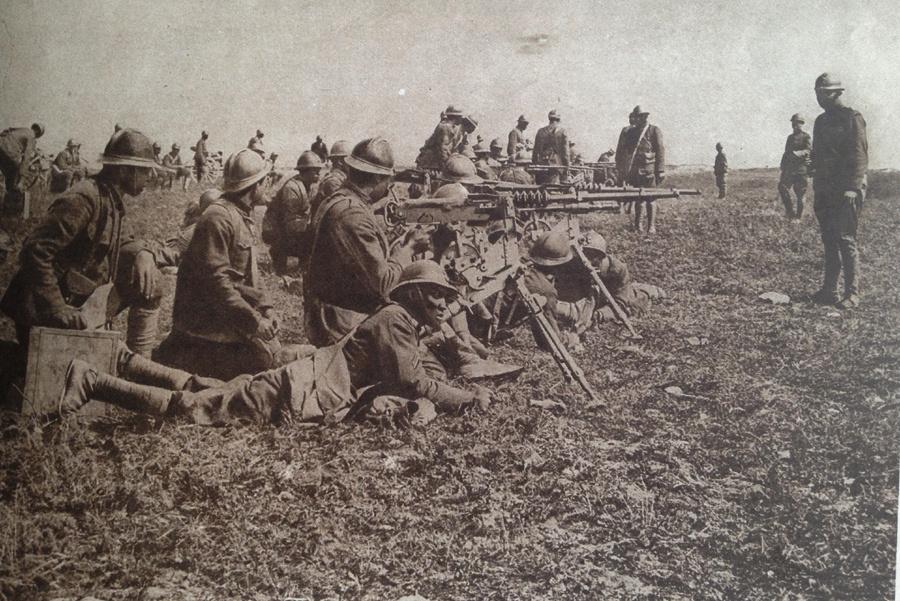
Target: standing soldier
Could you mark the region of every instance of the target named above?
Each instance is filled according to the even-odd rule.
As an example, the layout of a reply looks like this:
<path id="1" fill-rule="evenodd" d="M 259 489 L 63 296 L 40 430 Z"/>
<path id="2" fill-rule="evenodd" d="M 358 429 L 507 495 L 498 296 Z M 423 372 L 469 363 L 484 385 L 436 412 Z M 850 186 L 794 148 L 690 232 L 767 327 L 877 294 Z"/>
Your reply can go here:
<path id="1" fill-rule="evenodd" d="M 278 366 L 287 349 L 282 349 L 277 337 L 278 323 L 274 308 L 259 279 L 253 238 L 251 211 L 266 200 L 264 180 L 270 169 L 270 164 L 252 150 L 244 149 L 228 158 L 224 167 L 224 188 L 220 197 L 212 202 L 199 218 L 178 269 L 172 319 L 172 331 L 156 351 L 154 359 L 165 365 L 204 376 L 228 380 L 241 374 L 256 373 Z"/>
<path id="2" fill-rule="evenodd" d="M 568 137 L 564 128 L 560 127 L 561 116 L 557 110 L 553 109 L 548 114 L 549 124 L 538 131 L 535 137 L 534 148 L 532 152 L 532 164 L 537 165 L 559 165 L 563 167 L 568 167 L 570 162 Z M 557 170 L 539 171 L 535 178 L 538 184 L 552 183 L 559 184 L 562 178 L 568 178 L 567 169 Z"/>
<path id="3" fill-rule="evenodd" d="M 99 173 L 72 186 L 50 206 L 47 214 L 25 243 L 20 254 L 20 266 L 0 303 L 0 309 L 15 322 L 17 339 L 23 348 L 27 348 L 31 326 L 40 326 L 78 330 L 96 327 L 82 309 L 82 305 L 95 290 L 106 284 L 113 284 L 120 300 L 118 311 L 129 307 L 126 342 L 131 351 L 148 356 L 155 341 L 162 293 L 159 266 L 170 264 L 163 246 L 132 240 L 122 243 L 123 195 L 138 197 L 149 182 L 150 174 L 155 165 L 151 141 L 143 134 L 133 129 L 121 129 L 111 137 L 100 160 L 103 166 Z"/>
<path id="4" fill-rule="evenodd" d="M 382 138 L 370 138 L 358 143 L 345 161 L 349 169 L 348 178 L 343 187 L 319 206 L 311 222 L 311 247 L 308 271 L 304 279 L 304 288 L 308 339 L 314 345 L 323 346 L 337 342 L 389 299 L 388 294 L 398 280 L 402 268 L 412 262 L 413 253 L 427 249 L 428 240 L 426 235 L 415 230 L 391 253 L 382 227 L 370 206 L 387 195 L 393 172 L 394 160 L 390 144 Z"/>
<path id="5" fill-rule="evenodd" d="M 41 124 L 35 123 L 29 128 L 9 128 L 0 133 L 0 171 L 4 177 L 6 193 L 11 198 L 22 194 L 20 182 L 27 172 L 36 152 L 36 139 L 43 135 L 44 129 Z M 4 203 L 0 202 L 0 207 Z"/>
<path id="6" fill-rule="evenodd" d="M 56 193 L 64 191 L 72 185 L 83 179 L 85 175 L 85 171 L 81 163 L 79 154 L 80 144 L 75 142 L 73 139 L 69 139 L 65 150 L 58 153 L 51 168 L 51 182 L 50 191 Z"/>
<path id="7" fill-rule="evenodd" d="M 321 135 L 316 135 L 316 141 L 311 145 L 310 150 L 317 154 L 323 164 L 327 162 L 328 152 L 328 148 Z"/>
<path id="8" fill-rule="evenodd" d="M 509 157 L 515 157 L 518 151 L 518 145 L 521 144 L 524 146 L 526 141 L 524 133 L 529 123 L 524 114 L 519 116 L 516 127 L 511 130 L 508 136 L 507 153 Z"/>
<path id="9" fill-rule="evenodd" d="M 726 195 L 726 190 L 727 186 L 726 181 L 726 175 L 728 172 L 728 163 L 727 158 L 724 152 L 722 143 L 718 142 L 716 145 L 717 154 L 715 158 L 714 169 L 714 173 L 718 190 L 718 199 L 724 199 Z"/>
<path id="10" fill-rule="evenodd" d="M 311 199 L 316 196 L 320 172 L 323 166 L 317 154 L 312 151 L 304 151 L 298 159 L 296 167 L 298 173 L 286 181 L 277 192 L 276 197 L 268 205 L 263 222 L 262 234 L 263 242 L 270 245 L 270 254 L 275 272 L 280 276 L 288 273 L 288 256 L 301 256 L 301 265 L 303 262 L 301 254 L 302 240 L 309 224 Z"/>
<path id="11" fill-rule="evenodd" d="M 859 305 L 858 284 L 858 259 L 857 234 L 858 222 L 867 186 L 868 151 L 865 121 L 860 113 L 843 105 L 840 97 L 844 89 L 838 79 L 826 72 L 816 79 L 815 88 L 818 104 L 826 111 L 817 117 L 814 125 L 810 167 L 813 176 L 814 210 L 819 223 L 824 250 L 824 279 L 821 289 L 811 297 L 818 304 L 834 305 L 843 310 L 855 308 Z M 838 281 L 843 267 L 844 275 L 844 294 L 841 300 L 838 294 Z"/>
<path id="12" fill-rule="evenodd" d="M 203 183 L 206 177 L 209 172 L 209 168 L 207 163 L 208 155 L 207 144 L 208 134 L 205 130 L 201 132 L 201 137 L 197 142 L 194 148 L 195 152 L 194 157 L 195 168 L 198 182 Z"/>
<path id="13" fill-rule="evenodd" d="M 417 167 L 434 172 L 440 172 L 456 146 L 462 135 L 461 130 L 462 112 L 452 104 L 444 112 L 440 122 L 422 148 L 416 160 Z"/>
<path id="14" fill-rule="evenodd" d="M 791 118 L 793 133 L 787 137 L 784 153 L 781 160 L 781 176 L 778 186 L 779 193 L 783 202 L 788 219 L 801 219 L 804 207 L 804 198 L 808 188 L 808 169 L 812 144 L 811 136 L 801 129 L 805 121 L 799 114 L 794 114 Z M 796 212 L 794 211 L 790 191 L 792 187 L 797 197 Z"/>
<path id="15" fill-rule="evenodd" d="M 638 187 L 652 187 L 662 184 L 665 174 L 665 153 L 662 135 L 658 127 L 648 123 L 649 112 L 643 111 L 640 106 L 635 106 L 629 117 L 630 127 L 623 129 L 619 139 L 616 154 L 616 161 L 619 172 L 620 184 Z M 655 208 L 652 201 L 636 201 L 634 207 L 634 226 L 636 231 L 644 232 L 642 221 L 643 205 L 646 202 L 648 233 L 656 233 L 655 220 Z"/>

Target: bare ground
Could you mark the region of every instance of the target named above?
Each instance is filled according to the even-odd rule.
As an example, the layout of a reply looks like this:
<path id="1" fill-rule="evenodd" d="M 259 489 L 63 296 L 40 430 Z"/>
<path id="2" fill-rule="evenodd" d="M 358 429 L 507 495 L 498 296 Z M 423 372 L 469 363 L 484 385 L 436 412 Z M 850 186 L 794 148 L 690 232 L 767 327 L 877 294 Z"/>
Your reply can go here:
<path id="1" fill-rule="evenodd" d="M 646 240 L 627 230 L 625 216 L 599 215 L 584 220 L 607 236 L 611 252 L 626 260 L 635 279 L 663 286 L 670 296 L 636 323 L 645 339 L 631 343 L 611 324 L 593 333 L 578 359 L 609 408 L 592 408 L 577 388 L 566 386 L 549 356 L 536 351 L 526 327 L 495 354 L 528 367 L 518 381 L 497 387 L 500 401 L 488 414 L 443 415 L 423 433 L 388 430 L 378 426 L 201 428 L 181 422 L 119 413 L 86 427 L 36 421 L 7 411 L 0 418 L 0 598 L 199 599 L 393 599 L 416 592 L 430 599 L 892 599 L 896 549 L 900 367 L 898 279 L 900 174 L 876 171 L 861 223 L 863 303 L 851 313 L 813 306 L 802 299 L 818 287 L 822 264 L 817 225 L 809 213 L 799 225 L 783 220 L 772 169 L 733 172 L 728 200 L 715 201 L 709 173 L 674 177 L 671 185 L 707 188 L 705 197 L 664 202 L 660 234 Z M 131 228 L 144 237 L 173 236 L 187 195 L 150 192 L 128 204 Z M 302 341 L 300 298 L 268 277 L 285 317 L 285 339 Z M 767 290 L 786 293 L 793 302 L 785 306 L 766 304 L 756 297 Z M 6 219 L 3 224 L 20 244 L 31 225 Z M 529 408 L 529 400 L 561 400 L 566 410 Z M 0 285 L 9 281 L 13 260 L 0 271 Z M 0 334 L 12 338 L 10 323 L 1 321 Z M 678 385 L 688 397 L 664 391 Z"/>

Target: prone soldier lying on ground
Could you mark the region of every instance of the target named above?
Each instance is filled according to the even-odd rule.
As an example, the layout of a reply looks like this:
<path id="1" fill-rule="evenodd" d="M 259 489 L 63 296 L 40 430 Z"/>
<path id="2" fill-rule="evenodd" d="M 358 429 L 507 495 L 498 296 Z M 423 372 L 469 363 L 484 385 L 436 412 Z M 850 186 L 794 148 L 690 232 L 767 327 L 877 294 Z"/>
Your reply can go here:
<path id="1" fill-rule="evenodd" d="M 441 409 L 451 412 L 473 404 L 484 410 L 490 406 L 491 392 L 478 386 L 472 393 L 434 379 L 428 367 L 429 359 L 421 354 L 418 332 L 423 328 L 438 329 L 448 315 L 448 301 L 455 297 L 456 289 L 449 285 L 440 267 L 432 261 L 418 261 L 407 266 L 390 294 L 391 302 L 383 306 L 336 343 L 322 348 L 306 347 L 302 356 L 285 366 L 255 375 L 239 376 L 226 383 L 193 378 L 184 372 L 179 379 L 147 386 L 104 374 L 77 358 L 70 365 L 60 404 L 61 414 L 74 411 L 93 398 L 131 410 L 159 415 L 185 415 L 194 423 L 208 425 L 310 421 L 337 422 L 351 411 L 388 395 L 410 400 L 427 399 Z M 196 391 L 199 387 L 210 385 L 208 389 Z"/>

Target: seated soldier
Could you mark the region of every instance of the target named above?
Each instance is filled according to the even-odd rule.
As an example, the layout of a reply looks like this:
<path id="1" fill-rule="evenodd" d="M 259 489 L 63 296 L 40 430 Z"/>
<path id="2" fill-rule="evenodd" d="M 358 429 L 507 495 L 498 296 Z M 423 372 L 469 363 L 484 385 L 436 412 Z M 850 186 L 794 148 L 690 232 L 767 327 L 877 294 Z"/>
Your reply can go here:
<path id="1" fill-rule="evenodd" d="M 81 145 L 70 138 L 66 144 L 66 149 L 58 153 L 51 167 L 51 182 L 50 191 L 54 193 L 63 192 L 72 185 L 82 180 L 86 175 L 86 169 L 81 163 L 79 150 Z"/>
<path id="2" fill-rule="evenodd" d="M 432 261 L 418 261 L 407 266 L 390 294 L 391 301 L 365 320 L 338 343 L 317 349 L 308 346 L 301 357 L 285 366 L 255 375 L 239 376 L 226 383 L 203 381 L 190 386 L 180 381 L 164 387 L 140 385 L 102 373 L 81 360 L 73 360 L 68 370 L 65 390 L 60 401 L 60 413 L 75 411 L 90 399 L 101 400 L 130 410 L 160 415 L 184 414 L 196 424 L 221 425 L 245 422 L 258 423 L 301 421 L 322 421 L 332 423 L 345 417 L 355 402 L 391 394 L 411 400 L 426 398 L 442 410 L 454 411 L 470 405 L 487 410 L 492 395 L 486 388 L 476 387 L 474 392 L 458 389 L 434 378 L 426 367 L 427 359 L 420 354 L 419 331 L 425 328 L 436 330 L 448 315 L 448 301 L 456 296 L 439 266 Z M 210 383 L 214 386 L 198 392 L 188 391 Z"/>

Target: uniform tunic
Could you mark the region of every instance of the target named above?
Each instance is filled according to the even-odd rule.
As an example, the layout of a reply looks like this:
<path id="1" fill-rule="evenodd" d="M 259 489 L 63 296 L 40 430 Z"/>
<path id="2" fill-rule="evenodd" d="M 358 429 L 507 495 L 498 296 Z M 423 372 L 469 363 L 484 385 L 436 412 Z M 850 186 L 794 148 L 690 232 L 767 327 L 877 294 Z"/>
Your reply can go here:
<path id="1" fill-rule="evenodd" d="M 510 131 L 508 137 L 507 154 L 511 157 L 515 157 L 517 152 L 517 147 L 520 143 L 524 147 L 526 138 L 524 132 L 517 127 Z"/>
<path id="2" fill-rule="evenodd" d="M 444 165 L 461 139 L 461 127 L 448 121 L 442 121 L 435 129 L 422 148 L 416 160 L 416 164 L 418 168 L 436 171 L 442 170 Z"/>
<path id="3" fill-rule="evenodd" d="M 311 214 L 311 198 L 318 192 L 315 184 L 308 189 L 298 174 L 284 183 L 267 207 L 263 222 L 262 235 L 263 242 L 270 245 L 270 253 L 277 273 L 285 273 L 288 256 L 300 256 L 304 236 L 308 227 Z"/>
<path id="4" fill-rule="evenodd" d="M 629 185 L 643 187 L 653 186 L 659 177 L 664 176 L 665 170 L 665 151 L 662 134 L 658 127 L 650 124 L 645 127 L 641 126 L 632 126 L 623 128 L 619 138 L 616 153 L 616 161 L 619 174 L 620 182 Z"/>

